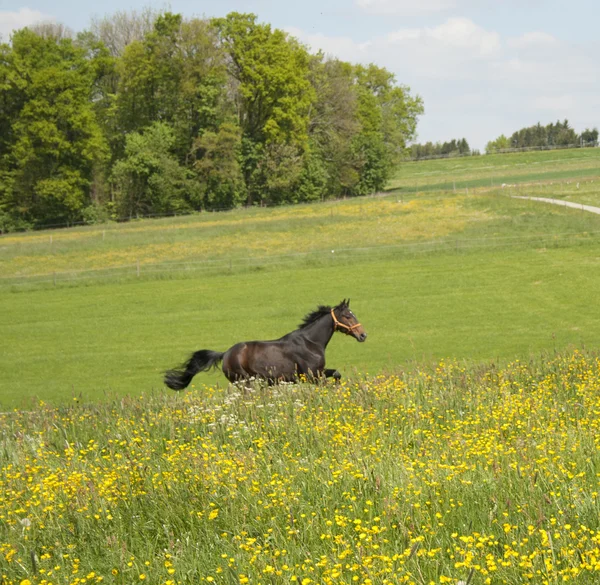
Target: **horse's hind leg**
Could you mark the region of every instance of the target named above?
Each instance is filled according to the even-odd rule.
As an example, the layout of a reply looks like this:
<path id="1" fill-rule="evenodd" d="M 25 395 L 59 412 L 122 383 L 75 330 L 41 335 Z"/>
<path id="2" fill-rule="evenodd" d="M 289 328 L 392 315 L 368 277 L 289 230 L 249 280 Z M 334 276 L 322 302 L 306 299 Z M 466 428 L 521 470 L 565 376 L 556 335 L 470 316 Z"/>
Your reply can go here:
<path id="1" fill-rule="evenodd" d="M 340 372 L 335 369 L 325 369 L 323 372 L 326 378 L 332 378 L 336 381 L 338 381 L 342 378 Z"/>

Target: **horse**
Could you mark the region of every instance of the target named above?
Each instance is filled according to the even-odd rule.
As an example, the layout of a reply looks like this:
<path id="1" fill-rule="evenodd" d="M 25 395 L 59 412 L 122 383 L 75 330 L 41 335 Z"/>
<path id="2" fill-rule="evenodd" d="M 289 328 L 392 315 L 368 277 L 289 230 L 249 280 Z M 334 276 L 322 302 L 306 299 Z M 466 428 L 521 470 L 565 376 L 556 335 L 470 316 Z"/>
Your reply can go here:
<path id="1" fill-rule="evenodd" d="M 270 384 L 296 381 L 302 376 L 313 381 L 322 377 L 340 380 L 341 374 L 335 369 L 325 369 L 325 350 L 334 333 L 338 331 L 351 336 L 360 342 L 364 342 L 368 336 L 349 307 L 350 299 L 341 301 L 336 307 L 320 306 L 314 311 L 307 314 L 297 329 L 276 340 L 268 341 L 251 341 L 237 343 L 224 352 L 219 352 L 205 349 L 197 351 L 179 368 L 167 371 L 164 378 L 165 385 L 174 390 L 182 390 L 186 388 L 197 373 L 206 371 L 222 362 L 221 369 L 228 380 L 233 383 L 253 378 L 266 380 Z"/>

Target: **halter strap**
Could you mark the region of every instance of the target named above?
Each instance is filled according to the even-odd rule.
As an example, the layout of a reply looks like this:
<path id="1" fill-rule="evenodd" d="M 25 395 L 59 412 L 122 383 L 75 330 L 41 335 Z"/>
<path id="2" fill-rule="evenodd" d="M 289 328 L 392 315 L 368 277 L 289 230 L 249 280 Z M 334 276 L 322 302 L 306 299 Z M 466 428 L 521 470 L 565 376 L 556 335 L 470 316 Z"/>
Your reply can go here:
<path id="1" fill-rule="evenodd" d="M 331 314 L 334 324 L 334 332 L 337 328 L 341 328 L 340 327 L 345 329 L 349 332 L 351 332 L 356 328 L 360 327 L 361 325 L 360 323 L 356 323 L 355 325 L 350 326 L 340 322 L 336 317 L 334 311 L 333 307 L 331 310 Z"/>

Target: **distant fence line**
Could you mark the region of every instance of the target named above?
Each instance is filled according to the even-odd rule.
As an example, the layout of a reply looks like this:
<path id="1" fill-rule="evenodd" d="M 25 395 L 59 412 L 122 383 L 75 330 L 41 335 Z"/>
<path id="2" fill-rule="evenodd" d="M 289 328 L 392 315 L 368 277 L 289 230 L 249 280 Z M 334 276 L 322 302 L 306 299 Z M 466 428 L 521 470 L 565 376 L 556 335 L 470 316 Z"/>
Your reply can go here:
<path id="1" fill-rule="evenodd" d="M 431 155 L 419 157 L 409 157 L 402 160 L 412 162 L 416 162 L 428 160 L 432 160 L 458 158 L 462 158 L 476 156 L 482 156 L 496 154 L 501 154 L 527 152 L 534 151 L 546 151 L 581 148 L 595 148 L 600 145 L 596 142 L 588 142 L 565 145 L 552 145 L 497 149 L 493 149 L 489 152 L 480 153 L 479 151 L 460 154 L 458 153 L 452 153 L 435 155 Z"/>
<path id="2" fill-rule="evenodd" d="M 490 187 L 500 187 L 504 184 L 510 184 L 515 181 L 515 177 L 508 178 L 500 176 L 485 178 L 491 182 L 487 186 L 482 183 L 483 179 L 452 179 L 444 178 L 442 182 L 434 184 L 407 184 L 397 187 L 392 187 L 388 191 L 378 192 L 358 197 L 344 197 L 319 201 L 303 202 L 294 204 L 288 203 L 269 206 L 248 206 L 206 209 L 187 212 L 175 212 L 164 214 L 154 214 L 138 215 L 125 219 L 111 219 L 104 222 L 93 223 L 79 222 L 74 222 L 41 226 L 4 233 L 0 232 L 0 244 L 3 238 L 12 237 L 18 234 L 26 234 L 32 232 L 43 232 L 44 230 L 61 229 L 76 227 L 100 228 L 117 224 L 134 223 L 138 220 L 149 219 L 166 219 L 176 217 L 186 218 L 203 217 L 208 214 L 232 211 L 248 211 L 258 209 L 273 209 L 292 208 L 319 203 L 335 204 L 354 200 L 360 202 L 361 199 L 377 198 L 383 196 L 396 194 L 400 197 L 432 191 L 445 191 L 463 189 L 477 189 Z M 543 179 L 532 179 L 527 184 L 541 182 Z M 585 175 L 582 170 L 581 182 L 586 182 Z M 568 180 L 579 180 L 575 175 Z M 600 176 L 600 168 L 594 173 Z M 520 183 L 516 182 L 513 186 L 519 187 Z M 50 241 L 52 241 L 52 235 L 49 235 Z M 564 179 L 557 179 L 558 182 Z"/>
<path id="3" fill-rule="evenodd" d="M 125 279 L 133 279 L 150 276 L 157 277 L 167 277 L 179 273 L 193 274 L 197 272 L 208 271 L 223 275 L 239 271 L 289 265 L 299 261 L 314 261 L 320 265 L 340 260 L 344 262 L 356 259 L 356 254 L 372 258 L 388 256 L 394 253 L 412 256 L 439 251 L 457 252 L 481 249 L 501 249 L 526 244 L 544 246 L 571 243 L 576 239 L 581 243 L 600 241 L 600 231 L 587 232 L 541 233 L 527 235 L 472 238 L 467 239 L 447 238 L 370 247 L 355 247 L 267 256 L 234 258 L 219 258 L 207 260 L 188 260 L 145 263 L 138 260 L 134 263 L 105 268 L 74 270 L 31 275 L 0 277 L 0 287 L 16 287 L 28 285 L 41 285 L 56 286 L 63 283 Z"/>
<path id="4" fill-rule="evenodd" d="M 92 222 L 78 221 L 56 224 L 47 224 L 25 228 L 20 228 L 12 232 L 4 232 L 0 231 L 0 240 L 5 236 L 10 236 L 18 233 L 37 232 L 46 230 L 70 228 L 73 227 L 96 227 L 100 225 L 120 224 L 134 222 L 138 220 L 149 219 L 166 219 L 176 217 L 183 217 L 202 216 L 206 214 L 243 210 L 270 209 L 275 209 L 297 207 L 304 205 L 311 205 L 321 203 L 333 203 L 357 199 L 364 197 L 378 197 L 386 192 L 375 192 L 370 194 L 362 196 L 344 196 L 335 198 L 310 201 L 304 201 L 296 203 L 291 203 L 287 202 L 268 205 L 264 204 L 248 205 L 243 205 L 236 207 L 212 207 L 209 209 L 201 209 L 186 211 L 176 211 L 159 214 L 136 214 L 128 217 L 110 218 L 105 221 Z"/>

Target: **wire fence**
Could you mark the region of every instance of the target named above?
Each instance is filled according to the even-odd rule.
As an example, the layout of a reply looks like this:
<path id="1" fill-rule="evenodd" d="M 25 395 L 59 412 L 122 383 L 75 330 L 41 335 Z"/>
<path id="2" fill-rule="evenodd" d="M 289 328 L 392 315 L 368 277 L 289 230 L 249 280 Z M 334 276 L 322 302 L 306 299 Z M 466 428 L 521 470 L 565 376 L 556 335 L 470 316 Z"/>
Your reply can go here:
<path id="1" fill-rule="evenodd" d="M 404 183 L 384 191 L 361 197 L 344 198 L 322 201 L 328 204 L 328 210 L 324 213 L 335 214 L 335 205 L 353 201 L 360 205 L 363 201 L 386 197 L 398 198 L 398 202 L 406 202 L 422 193 L 432 194 L 439 191 L 437 198 L 444 198 L 449 193 L 467 193 L 498 189 L 509 187 L 519 189 L 524 186 L 544 188 L 553 185 L 552 179 L 563 183 L 575 182 L 584 185 L 600 177 L 600 168 L 593 167 L 588 169 L 578 169 L 577 176 L 568 170 L 563 177 L 561 171 L 550 172 L 546 171 L 526 176 L 527 181 L 523 183 L 519 182 L 524 177 L 509 175 L 470 179 L 452 178 L 441 176 L 435 182 L 417 177 L 414 183 Z M 114 235 L 120 231 L 119 225 L 130 223 L 133 227 L 137 220 L 150 219 L 165 219 L 178 217 L 187 220 L 199 219 L 203 220 L 215 213 L 231 211 L 250 211 L 260 209 L 256 206 L 245 206 L 234 208 L 223 208 L 187 213 L 156 214 L 140 215 L 128 220 L 111 220 L 103 223 L 91 224 L 80 222 L 35 228 L 29 231 L 22 231 L 0 234 L 0 251 L 4 240 L 28 236 L 34 233 L 39 235 L 34 240 L 22 240 L 18 245 L 38 245 L 43 242 L 40 238 L 48 227 L 47 242 L 51 246 L 58 241 L 61 232 L 52 234 L 49 228 L 85 227 L 98 234 L 105 240 L 108 234 Z M 281 209 L 298 208 L 315 204 L 315 202 L 284 204 L 271 207 Z"/>
<path id="2" fill-rule="evenodd" d="M 251 257 L 222 257 L 203 260 L 186 259 L 188 260 L 155 262 L 140 259 L 132 263 L 95 269 L 60 271 L 37 274 L 0 277 L 0 288 L 17 290 L 28 287 L 50 287 L 97 282 L 114 282 L 122 280 L 178 278 L 201 274 L 224 275 L 256 270 L 267 270 L 301 265 L 326 266 L 356 262 L 419 256 L 435 253 L 466 253 L 483 250 L 505 250 L 511 248 L 545 248 L 600 244 L 600 231 L 584 231 L 586 232 L 540 233 L 523 235 L 484 237 L 463 239 L 450 237 L 378 246 L 356 247 L 346 247 L 333 250 L 318 250 L 286 254 Z"/>
<path id="3" fill-rule="evenodd" d="M 542 151 L 564 150 L 586 148 L 597 148 L 600 144 L 594 141 L 583 142 L 565 145 L 550 145 L 523 147 L 515 147 L 498 149 L 494 149 L 484 152 L 483 156 L 488 155 Z M 459 153 L 455 152 L 443 154 L 431 155 L 415 157 L 408 157 L 402 160 L 414 162 L 429 160 L 457 158 L 461 158 L 483 155 L 479 151 L 473 151 L 466 153 Z"/>

